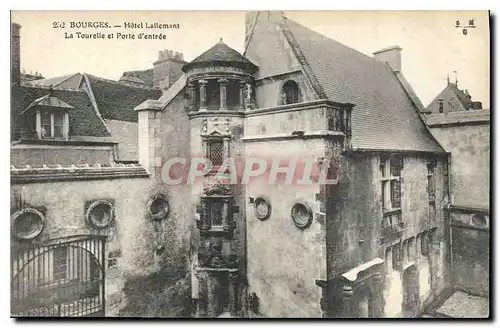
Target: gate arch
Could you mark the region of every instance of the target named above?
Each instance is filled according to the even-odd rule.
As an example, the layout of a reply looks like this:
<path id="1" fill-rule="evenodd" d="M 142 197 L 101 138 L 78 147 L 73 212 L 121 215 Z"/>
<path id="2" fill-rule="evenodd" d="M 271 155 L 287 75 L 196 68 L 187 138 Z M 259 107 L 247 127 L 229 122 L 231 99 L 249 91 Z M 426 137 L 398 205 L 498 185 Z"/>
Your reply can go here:
<path id="1" fill-rule="evenodd" d="M 105 270 L 105 236 L 87 235 L 80 235 L 51 240 L 41 244 L 20 244 L 12 249 L 11 260 L 11 313 L 13 317 L 36 316 L 78 316 L 104 316 L 105 304 L 104 292 Z"/>

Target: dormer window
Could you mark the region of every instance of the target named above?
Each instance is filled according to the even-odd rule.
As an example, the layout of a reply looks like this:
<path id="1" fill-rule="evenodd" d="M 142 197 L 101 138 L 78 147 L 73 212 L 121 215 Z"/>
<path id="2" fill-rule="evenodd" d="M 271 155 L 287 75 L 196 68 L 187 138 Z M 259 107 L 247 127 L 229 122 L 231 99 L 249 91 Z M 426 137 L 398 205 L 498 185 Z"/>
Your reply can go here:
<path id="1" fill-rule="evenodd" d="M 290 80 L 286 82 L 285 82 L 282 88 L 281 96 L 282 98 L 282 104 L 285 105 L 297 103 L 301 100 L 299 100 L 300 96 L 300 92 L 299 87 L 295 81 Z"/>
<path id="2" fill-rule="evenodd" d="M 37 134 L 39 139 L 58 138 L 66 138 L 68 129 L 67 126 L 68 117 L 68 112 L 55 112 L 41 111 L 37 111 L 37 122 L 41 122 L 37 126 Z"/>
<path id="3" fill-rule="evenodd" d="M 72 106 L 57 98 L 49 94 L 34 101 L 21 113 L 30 124 L 31 135 L 39 139 L 67 139 L 69 130 L 69 110 L 74 108 Z"/>
<path id="4" fill-rule="evenodd" d="M 438 99 L 439 109 L 438 108 L 439 112 L 439 113 L 443 113 L 444 111 L 444 105 L 443 103 L 444 99 Z"/>

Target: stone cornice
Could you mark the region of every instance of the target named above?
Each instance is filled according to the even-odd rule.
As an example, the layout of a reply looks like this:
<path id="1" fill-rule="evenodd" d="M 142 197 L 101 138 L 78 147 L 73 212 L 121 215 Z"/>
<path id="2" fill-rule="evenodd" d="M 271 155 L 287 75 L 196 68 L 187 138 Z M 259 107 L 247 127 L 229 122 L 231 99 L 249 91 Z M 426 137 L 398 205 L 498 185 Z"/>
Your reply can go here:
<path id="1" fill-rule="evenodd" d="M 421 155 L 443 156 L 444 157 L 449 156 L 450 153 L 443 151 L 434 151 L 436 152 L 431 151 L 417 150 L 394 149 L 381 149 L 359 148 L 352 148 L 349 152 L 348 154 L 358 154 L 369 153 L 376 154 L 395 153 Z"/>
<path id="2" fill-rule="evenodd" d="M 164 107 L 164 105 L 162 101 L 158 100 L 150 99 L 145 100 L 145 101 L 134 108 L 135 111 L 154 110 L 158 111 L 162 111 Z"/>
<path id="3" fill-rule="evenodd" d="M 263 108 L 250 110 L 245 112 L 245 116 L 250 117 L 254 116 L 267 115 L 273 114 L 290 112 L 304 110 L 314 109 L 322 107 L 331 108 L 345 108 L 347 107 L 351 109 L 355 106 L 349 103 L 340 103 L 334 102 L 326 99 L 322 99 L 308 102 L 298 103 L 273 107 Z"/>
<path id="4" fill-rule="evenodd" d="M 468 111 L 450 112 L 446 114 L 436 114 L 426 115 L 425 118 L 427 126 L 431 128 L 438 127 L 450 126 L 467 125 L 490 124 L 491 119 L 489 110 L 472 110 Z"/>
<path id="5" fill-rule="evenodd" d="M 203 111 L 193 111 L 188 114 L 190 118 L 201 117 L 209 117 L 213 116 L 218 117 L 249 117 L 275 114 L 291 112 L 304 110 L 317 109 L 323 107 L 330 109 L 341 108 L 345 108 L 352 109 L 355 105 L 348 103 L 338 103 L 325 99 L 306 102 L 272 107 L 241 111 L 223 111 L 219 110 Z"/>
<path id="6" fill-rule="evenodd" d="M 262 135 L 248 136 L 241 138 L 242 141 L 247 142 L 277 141 L 295 139 L 341 139 L 345 138 L 345 133 L 338 131 L 334 131 L 320 130 L 318 131 L 307 131 L 299 133 L 286 133 L 272 134 Z"/>
<path id="7" fill-rule="evenodd" d="M 188 115 L 190 119 L 202 117 L 239 117 L 243 118 L 245 116 L 245 112 L 241 111 L 221 110 L 212 110 L 208 111 L 195 111 L 188 113 Z"/>
<path id="8" fill-rule="evenodd" d="M 70 139 L 66 140 L 62 139 L 22 139 L 12 143 L 11 146 L 24 145 L 31 145 L 54 146 L 113 146 L 118 144 L 118 141 L 106 140 L 95 140 L 87 139 L 89 140 L 81 139 Z"/>
<path id="9" fill-rule="evenodd" d="M 490 209 L 486 208 L 475 207 L 464 205 L 457 205 L 451 204 L 445 207 L 444 208 L 444 209 L 451 212 L 472 213 L 482 214 L 489 215 L 490 213 Z"/>
<path id="10" fill-rule="evenodd" d="M 122 164 L 107 166 L 93 165 L 95 166 L 83 165 L 78 165 L 51 167 L 46 166 L 34 168 L 27 166 L 22 168 L 11 166 L 11 184 L 45 183 L 52 182 L 67 181 L 90 180 L 112 179 L 127 178 L 125 179 L 136 178 L 148 178 L 149 175 L 145 168 L 139 165 L 131 164 L 128 165 Z"/>

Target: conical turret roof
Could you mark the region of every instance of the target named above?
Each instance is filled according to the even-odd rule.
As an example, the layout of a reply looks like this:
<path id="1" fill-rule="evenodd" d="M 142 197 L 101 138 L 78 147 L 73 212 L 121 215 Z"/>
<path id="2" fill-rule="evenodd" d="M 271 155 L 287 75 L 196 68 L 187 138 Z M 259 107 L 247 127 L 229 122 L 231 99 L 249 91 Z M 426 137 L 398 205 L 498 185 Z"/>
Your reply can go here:
<path id="1" fill-rule="evenodd" d="M 186 65 L 181 69 L 185 72 L 193 67 L 210 66 L 215 66 L 219 65 L 223 66 L 227 66 L 231 64 L 238 66 L 245 66 L 254 71 L 257 67 L 246 58 L 223 42 L 222 37 L 219 42 Z"/>

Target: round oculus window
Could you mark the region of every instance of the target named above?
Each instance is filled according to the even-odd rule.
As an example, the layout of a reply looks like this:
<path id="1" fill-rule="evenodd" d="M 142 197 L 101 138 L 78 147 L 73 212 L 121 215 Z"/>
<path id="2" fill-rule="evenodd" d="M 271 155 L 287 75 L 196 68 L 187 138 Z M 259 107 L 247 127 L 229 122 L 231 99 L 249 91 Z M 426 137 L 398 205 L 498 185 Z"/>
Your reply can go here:
<path id="1" fill-rule="evenodd" d="M 25 240 L 29 240 L 34 238 L 38 236 L 43 230 L 44 226 L 44 215 L 39 211 L 35 209 L 30 208 L 26 209 L 23 209 L 16 212 L 12 215 L 12 227 L 13 233 L 17 238 Z"/>
<path id="2" fill-rule="evenodd" d="M 264 220 L 268 219 L 271 213 L 271 205 L 267 198 L 263 197 L 259 197 L 255 199 L 254 204 L 254 209 L 256 217 L 261 220 Z"/>
<path id="3" fill-rule="evenodd" d="M 113 219 L 114 215 L 114 209 L 113 205 L 109 201 L 101 200 L 102 201 L 97 201 L 91 204 L 87 211 L 87 219 L 91 225 L 97 228 L 104 228 L 110 225 Z"/>
<path id="4" fill-rule="evenodd" d="M 307 204 L 303 203 L 297 203 L 292 207 L 291 214 L 292 218 L 296 226 L 301 229 L 305 229 L 310 226 L 311 222 L 312 224 L 313 214 L 311 209 Z"/>
<path id="5" fill-rule="evenodd" d="M 482 227 L 487 226 L 487 221 L 484 215 L 478 214 L 477 214 L 473 216 L 472 221 L 472 222 L 474 225 Z"/>
<path id="6" fill-rule="evenodd" d="M 157 196 L 152 197 L 148 204 L 149 213 L 153 219 L 158 220 L 166 218 L 168 216 L 170 209 L 168 200 L 165 196 L 161 195 L 157 195 Z"/>

